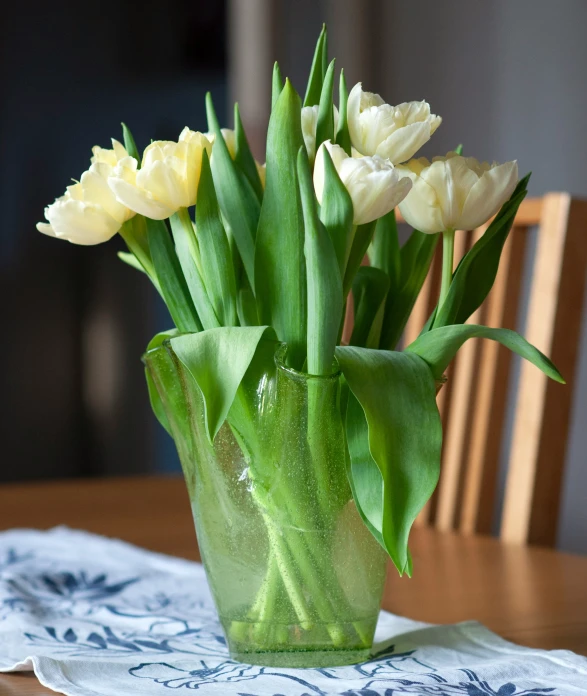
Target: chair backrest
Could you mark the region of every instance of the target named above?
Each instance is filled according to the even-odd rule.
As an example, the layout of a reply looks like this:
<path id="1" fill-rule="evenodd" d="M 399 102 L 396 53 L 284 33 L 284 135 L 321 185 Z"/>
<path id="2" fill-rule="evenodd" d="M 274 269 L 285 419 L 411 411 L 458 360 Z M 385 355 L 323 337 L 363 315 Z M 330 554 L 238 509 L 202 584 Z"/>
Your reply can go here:
<path id="1" fill-rule="evenodd" d="M 494 342 L 474 339 L 467 342 L 448 371 L 448 381 L 438 396 L 445 434 L 440 482 L 435 495 L 418 518 L 417 525 L 432 525 L 441 530 L 456 530 L 466 533 L 492 533 L 501 459 L 506 455 L 508 463 L 499 535 L 504 542 L 555 544 L 561 487 L 573 396 L 573 380 L 578 351 L 587 260 L 587 201 L 577 200 L 564 193 L 552 193 L 523 202 L 505 247 L 495 284 L 485 303 L 468 322 L 515 329 L 519 327 L 526 338 L 553 360 L 567 381 L 567 386 L 554 383 L 528 362 L 521 363 L 519 376 L 513 375 L 511 352 Z M 437 301 L 441 258 L 438 252 L 406 329 L 405 342 L 409 342 L 417 336 Z M 456 233 L 455 265 L 484 230 Z M 516 385 L 513 424 L 507 424 L 507 408 Z M 531 250 L 529 229 L 537 228 L 536 248 Z"/>

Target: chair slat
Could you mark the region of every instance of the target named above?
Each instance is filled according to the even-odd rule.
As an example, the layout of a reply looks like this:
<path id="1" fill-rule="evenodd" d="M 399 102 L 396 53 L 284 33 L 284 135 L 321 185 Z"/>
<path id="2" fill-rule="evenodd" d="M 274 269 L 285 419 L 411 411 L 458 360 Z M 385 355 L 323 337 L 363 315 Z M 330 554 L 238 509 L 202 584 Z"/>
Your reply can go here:
<path id="1" fill-rule="evenodd" d="M 553 544 L 555 540 L 562 476 L 564 467 L 572 397 L 572 387 L 559 385 L 549 380 L 525 360 L 522 364 L 506 486 L 500 537 L 506 542 Z M 525 337 L 553 360 L 568 381 L 572 384 L 578 348 L 587 258 L 587 202 L 573 201 L 568 194 L 547 194 L 543 200 L 542 212 Z"/>
<path id="2" fill-rule="evenodd" d="M 445 439 L 443 447 L 442 463 L 435 523 L 436 528 L 444 531 L 452 529 L 455 523 L 457 508 L 462 487 L 463 463 L 466 442 L 467 424 L 470 413 L 470 402 L 477 351 L 476 341 L 469 341 L 461 349 L 451 372 L 450 409 L 442 414 L 445 422 Z M 473 244 L 482 236 L 484 229 L 479 229 L 471 233 L 457 232 L 455 240 L 455 263 L 459 261 L 469 248 Z M 470 323 L 478 323 L 481 312 L 479 309 L 470 319 Z"/>
<path id="3" fill-rule="evenodd" d="M 492 528 L 497 480 L 508 392 L 511 352 L 495 341 L 483 340 L 480 346 L 479 370 L 475 377 L 475 397 L 472 408 L 472 423 L 465 472 L 465 480 L 459 528 L 462 533 L 490 533 Z M 527 228 L 516 224 L 504 247 L 495 283 L 487 299 L 487 310 L 484 322 L 489 326 L 515 329 L 520 297 L 521 282 L 527 238 Z"/>
<path id="4" fill-rule="evenodd" d="M 428 274 L 406 325 L 404 336 L 404 344 L 408 345 L 417 338 L 437 303 L 440 286 L 442 257 L 438 250 L 435 254 Z"/>

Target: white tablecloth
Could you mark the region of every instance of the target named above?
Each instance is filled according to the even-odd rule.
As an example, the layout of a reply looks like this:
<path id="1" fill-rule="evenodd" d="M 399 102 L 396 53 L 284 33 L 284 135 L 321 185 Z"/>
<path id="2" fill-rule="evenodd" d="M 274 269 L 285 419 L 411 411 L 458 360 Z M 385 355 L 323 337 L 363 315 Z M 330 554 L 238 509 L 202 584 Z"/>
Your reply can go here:
<path id="1" fill-rule="evenodd" d="M 33 670 L 43 684 L 69 696 L 124 696 L 135 694 L 170 696 L 176 691 L 229 696 L 324 696 L 394 696 L 402 693 L 423 696 L 561 696 L 587 694 L 587 659 L 566 651 L 540 651 L 517 646 L 505 641 L 475 621 L 449 626 L 432 626 L 382 612 L 378 626 L 373 658 L 362 665 L 323 669 L 285 669 L 250 666 L 230 661 L 201 565 L 145 551 L 122 542 L 60 527 L 47 532 L 16 530 L 0 533 L 0 672 Z"/>

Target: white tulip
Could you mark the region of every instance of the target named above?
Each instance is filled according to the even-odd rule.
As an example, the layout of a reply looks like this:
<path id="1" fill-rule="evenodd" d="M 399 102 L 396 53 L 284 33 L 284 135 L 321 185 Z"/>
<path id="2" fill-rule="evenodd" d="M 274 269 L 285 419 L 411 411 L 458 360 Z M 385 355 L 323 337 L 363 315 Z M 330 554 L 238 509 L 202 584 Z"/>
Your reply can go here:
<path id="1" fill-rule="evenodd" d="M 180 209 L 194 205 L 196 201 L 203 151 L 211 152 L 212 144 L 203 134 L 185 128 L 180 135 L 178 142 L 170 141 L 155 141 L 145 149 L 140 170 L 137 161 L 131 157 L 121 159 L 109 180 L 109 185 L 119 201 L 136 212 L 152 219 L 164 219 L 169 217 Z"/>
<path id="2" fill-rule="evenodd" d="M 408 177 L 401 178 L 398 171 L 391 162 L 378 156 L 353 158 L 348 156 L 343 148 L 326 140 L 320 147 L 317 154 L 313 178 L 317 199 L 322 204 L 325 176 L 323 150 L 327 149 L 340 178 L 350 195 L 352 201 L 354 214 L 353 221 L 355 225 L 361 225 L 377 219 L 391 211 L 403 200 L 410 190 L 412 184 Z"/>
<path id="3" fill-rule="evenodd" d="M 303 107 L 301 111 L 301 124 L 303 137 L 310 162 L 313 163 L 316 155 L 316 141 L 319 107 L 318 105 Z M 338 127 L 339 114 L 337 108 L 333 105 L 334 134 L 336 134 Z"/>
<path id="4" fill-rule="evenodd" d="M 407 161 L 428 141 L 442 121 L 441 117 L 431 114 L 429 105 L 426 101 L 402 103 L 395 107 L 385 103 L 379 95 L 362 91 L 362 83 L 357 83 L 349 94 L 347 110 L 348 126 L 352 144 L 361 154 L 370 156 L 377 155 L 389 159 L 392 163 L 397 164 Z"/>
<path id="5" fill-rule="evenodd" d="M 123 145 L 113 139 L 113 150 L 94 147 L 91 167 L 82 174 L 79 182 L 66 188 L 66 193 L 45 209 L 45 216 L 48 221 L 37 223 L 37 230 L 50 236 L 65 239 L 75 244 L 92 245 L 107 241 L 119 231 L 123 223 L 132 217 L 135 213 L 119 202 L 108 185 L 108 179 L 118 162 L 128 156 Z"/>
<path id="6" fill-rule="evenodd" d="M 436 157 L 430 162 L 425 158 L 415 159 L 396 168 L 413 180 L 412 190 L 399 207 L 404 218 L 413 227 L 425 233 L 434 233 L 457 229 L 472 230 L 482 225 L 498 212 L 503 203 L 509 199 L 518 182 L 518 169 L 516 160 L 502 164 L 481 162 L 473 158 L 460 156 L 450 151 L 445 157 Z"/>

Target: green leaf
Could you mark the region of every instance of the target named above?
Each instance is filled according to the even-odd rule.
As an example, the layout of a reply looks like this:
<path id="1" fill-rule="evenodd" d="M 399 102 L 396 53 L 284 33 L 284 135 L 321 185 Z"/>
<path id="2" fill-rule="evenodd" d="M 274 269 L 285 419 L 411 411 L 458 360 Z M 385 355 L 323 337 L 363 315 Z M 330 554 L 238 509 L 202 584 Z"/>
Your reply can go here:
<path id="1" fill-rule="evenodd" d="M 492 328 L 478 325 L 458 324 L 433 329 L 418 338 L 405 349 L 418 355 L 430 366 L 435 379 L 440 379 L 451 361 L 465 341 L 471 338 L 487 338 L 498 342 L 535 365 L 550 378 L 564 384 L 564 379 L 551 361 L 542 353 L 516 332 L 508 329 Z"/>
<path id="2" fill-rule="evenodd" d="M 399 283 L 389 295 L 384 317 L 380 347 L 384 349 L 394 349 L 400 339 L 429 270 L 440 235 L 423 234 L 415 229 L 400 250 L 400 274 Z"/>
<path id="3" fill-rule="evenodd" d="M 257 326 L 259 322 L 257 311 L 257 307 L 254 295 L 250 289 L 245 287 L 239 290 L 237 300 L 237 309 L 240 326 Z"/>
<path id="4" fill-rule="evenodd" d="M 457 155 L 462 156 L 463 152 L 463 145 L 462 143 L 458 145 L 457 146 L 454 150 L 454 151 Z"/>
<path id="5" fill-rule="evenodd" d="M 333 141 L 335 136 L 334 129 L 333 96 L 333 89 L 335 60 L 333 59 L 329 66 L 324 79 L 319 105 L 316 135 L 316 153 L 323 141 L 329 140 Z"/>
<path id="6" fill-rule="evenodd" d="M 378 348 L 379 344 L 385 306 L 385 301 L 390 288 L 390 280 L 388 275 L 383 271 L 375 267 L 361 266 L 358 271 L 353 282 L 352 288 L 355 312 L 354 327 L 350 341 L 350 345 L 360 346 L 370 348 Z"/>
<path id="7" fill-rule="evenodd" d="M 325 61 L 327 61 L 327 32 L 326 27 L 324 24 L 317 42 L 314 55 L 303 105 L 304 107 L 318 105 L 320 100 L 325 71 Z"/>
<path id="8" fill-rule="evenodd" d="M 343 287 L 343 292 L 345 299 L 350 291 L 355 276 L 366 254 L 374 234 L 376 224 L 376 220 L 375 221 L 356 227 L 350 251 L 344 276 Z"/>
<path id="9" fill-rule="evenodd" d="M 455 324 L 463 324 L 483 302 L 492 288 L 496 276 L 503 247 L 511 229 L 520 204 L 527 194 L 527 186 L 530 174 L 521 180 L 510 198 L 503 206 L 484 234 L 462 259 L 456 270 L 447 296 L 442 306 L 438 309 L 434 323 L 434 328 Z"/>
<path id="10" fill-rule="evenodd" d="M 158 421 L 162 425 L 169 435 L 173 437 L 173 435 L 161 397 L 149 368 L 145 366 L 145 373 L 150 401 L 152 409 Z M 147 352 L 155 349 L 161 346 L 166 339 L 179 335 L 177 329 L 172 329 L 156 334 L 147 346 Z M 173 388 L 171 382 L 176 383 L 177 381 L 173 375 L 169 385 L 164 385 Z"/>
<path id="11" fill-rule="evenodd" d="M 254 356 L 260 341 L 265 334 L 274 339 L 274 332 L 269 326 L 255 327 L 222 327 L 195 334 L 177 336 L 170 340 L 171 347 L 177 357 L 186 368 L 197 384 L 202 393 L 204 402 L 206 430 L 211 443 L 224 422 L 233 402 L 238 388 Z"/>
<path id="12" fill-rule="evenodd" d="M 137 258 L 133 253 L 123 252 L 118 252 L 117 255 L 119 259 L 131 267 L 143 273 L 147 273 L 144 268 Z"/>
<path id="13" fill-rule="evenodd" d="M 305 243 L 304 248 L 306 263 L 308 308 L 307 349 L 307 357 L 308 373 L 316 375 L 331 375 L 335 348 L 338 341 L 338 334 L 343 312 L 342 280 L 334 247 L 326 229 L 318 217 L 317 206 L 309 163 L 305 147 L 301 147 L 298 154 L 298 171 L 305 226 Z"/>
<path id="14" fill-rule="evenodd" d="M 272 111 L 283 88 L 283 80 L 282 76 L 281 71 L 277 62 L 275 62 L 274 65 L 272 77 Z"/>
<path id="15" fill-rule="evenodd" d="M 380 545 L 387 551 L 383 537 L 384 485 L 383 477 L 369 451 L 369 438 L 368 426 L 365 414 L 359 402 L 346 385 L 347 399 L 345 426 L 348 452 L 347 475 L 355 503 L 359 513 L 368 528 Z"/>
<path id="16" fill-rule="evenodd" d="M 339 87 L 339 114 L 338 129 L 336 135 L 336 144 L 340 145 L 346 152 L 350 156 L 352 156 L 352 152 L 350 135 L 348 125 L 347 105 L 348 103 L 348 90 L 343 70 L 341 69 Z"/>
<path id="17" fill-rule="evenodd" d="M 350 347 L 337 347 L 336 356 L 348 386 L 358 404 L 349 397 L 346 415 L 346 430 L 350 460 L 350 480 L 357 507 L 375 537 L 385 547 L 400 574 L 410 570 L 408 539 L 412 524 L 433 491 L 438 481 L 442 438 L 442 427 L 436 403 L 436 392 L 434 378 L 427 364 L 415 354 Z"/>
<path id="18" fill-rule="evenodd" d="M 322 203 L 320 211 L 320 219 L 326 228 L 328 232 L 336 253 L 341 276 L 344 275 L 353 240 L 353 207 L 351 198 L 346 188 L 342 182 L 334 165 L 328 150 L 324 148 L 323 152 L 324 160 L 324 187 Z"/>
<path id="19" fill-rule="evenodd" d="M 162 295 L 172 318 L 177 328 L 182 332 L 197 332 L 203 329 L 189 292 L 179 261 L 166 225 L 163 221 L 146 219 L 149 246 L 151 251 L 155 273 L 161 289 Z"/>
<path id="20" fill-rule="evenodd" d="M 305 358 L 307 317 L 306 300 L 306 279 L 304 249 L 304 221 L 297 172 L 297 157 L 299 149 L 304 143 L 302 133 L 300 99 L 287 79 L 284 88 L 271 114 L 268 131 L 266 185 L 257 234 L 255 257 L 255 294 L 258 305 L 259 320 L 264 324 L 273 326 L 279 339 L 288 344 L 288 353 L 292 366 L 301 368 Z"/>
<path id="21" fill-rule="evenodd" d="M 143 268 L 155 283 L 155 275 L 150 251 L 148 241 L 146 224 L 144 216 L 136 215 L 121 225 L 119 232 L 129 250 L 136 257 Z"/>
<path id="22" fill-rule="evenodd" d="M 377 220 L 374 236 L 368 253 L 371 266 L 378 268 L 386 273 L 389 278 L 391 291 L 394 292 L 400 287 L 400 276 L 401 260 L 399 240 L 396 219 L 394 209 L 387 214 Z"/>
<path id="23" fill-rule="evenodd" d="M 259 199 L 248 180 L 232 159 L 221 132 L 219 123 L 215 113 L 210 92 L 206 96 L 206 105 L 209 130 L 215 133 L 215 137 L 211 166 L 218 199 L 222 213 L 233 235 L 245 269 L 250 285 L 254 289 L 254 273 L 255 235 L 259 219 L 260 207 Z"/>
<path id="24" fill-rule="evenodd" d="M 232 256 L 227 236 L 223 226 L 207 152 L 203 151 L 196 210 L 196 232 L 199 245 L 204 284 L 221 326 L 233 326 L 237 324 L 236 301 L 236 283 Z"/>
<path id="25" fill-rule="evenodd" d="M 130 130 L 123 121 L 121 124 L 123 132 L 123 136 L 124 144 L 126 150 L 129 156 L 134 157 L 137 161 L 140 169 L 141 159 L 134 138 Z"/>
<path id="26" fill-rule="evenodd" d="M 219 327 L 220 323 L 206 289 L 200 270 L 202 266 L 199 249 L 194 230 L 188 211 L 184 208 L 180 210 L 170 218 L 171 225 L 176 251 L 188 289 L 204 330 Z"/>
<path id="27" fill-rule="evenodd" d="M 263 196 L 263 189 L 257 168 L 255 160 L 251 152 L 242 121 L 240 115 L 238 104 L 235 104 L 234 109 L 236 151 L 235 162 L 240 168 L 246 177 L 260 202 Z"/>

